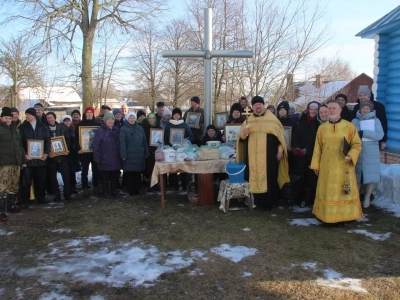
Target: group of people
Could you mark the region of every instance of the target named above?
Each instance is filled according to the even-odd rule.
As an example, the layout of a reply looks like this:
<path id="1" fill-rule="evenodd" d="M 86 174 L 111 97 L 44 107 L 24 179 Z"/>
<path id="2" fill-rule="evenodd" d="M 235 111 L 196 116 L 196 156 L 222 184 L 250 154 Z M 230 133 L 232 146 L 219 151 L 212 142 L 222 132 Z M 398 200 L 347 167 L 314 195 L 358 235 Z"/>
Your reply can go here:
<path id="1" fill-rule="evenodd" d="M 361 199 L 363 208 L 369 207 L 375 185 L 380 181 L 380 150 L 386 147 L 387 124 L 384 106 L 373 99 L 371 91 L 363 85 L 358 91 L 357 104 L 352 112 L 346 107 L 347 95 L 339 94 L 325 105 L 315 101 L 309 102 L 304 112 L 297 115 L 290 107 L 290 103 L 283 101 L 275 108 L 272 104 L 265 108 L 264 99 L 258 96 L 251 99 L 252 115 L 242 124 L 237 151 L 237 160 L 244 162 L 248 165 L 249 192 L 253 193 L 256 205 L 269 209 L 278 203 L 279 194 L 287 185 L 297 200 L 304 199 L 313 207 L 313 212 L 317 218 L 326 224 L 342 224 L 362 217 Z M 248 104 L 240 98 L 242 113 Z M 292 136 L 284 136 L 289 127 Z"/>
<path id="2" fill-rule="evenodd" d="M 251 99 L 251 107 L 244 96 L 231 106 L 227 124 L 242 124 L 237 145 L 237 161 L 245 162 L 248 166 L 246 170 L 249 183 L 249 192 L 253 193 L 256 204 L 268 210 L 277 204 L 282 190 L 288 187 L 296 193 L 297 199 L 306 198 L 317 218 L 326 223 L 336 223 L 353 220 L 362 216 L 359 191 L 364 188 L 363 207 L 368 208 L 375 184 L 380 181 L 379 166 L 379 149 L 384 149 L 386 145 L 387 122 L 383 105 L 373 100 L 373 96 L 368 88 L 360 87 L 358 94 L 359 98 L 353 112 L 347 109 L 347 95 L 339 94 L 325 105 L 315 101 L 309 102 L 304 112 L 297 114 L 293 103 L 283 101 L 276 106 L 270 105 L 266 107 L 262 97 L 256 96 Z M 55 202 L 62 200 L 56 173 L 61 174 L 64 183 L 63 196 L 67 200 L 77 191 L 76 172 L 81 171 L 81 180 L 84 197 L 91 195 L 88 176 L 91 166 L 93 192 L 106 198 L 122 196 L 119 179 L 122 171 L 122 185 L 126 185 L 129 195 L 140 195 L 140 184 L 143 180 L 151 192 L 150 181 L 155 162 L 155 153 L 158 147 L 151 139 L 152 129 L 164 129 L 163 144 L 172 146 L 170 136 L 171 129 L 183 129 L 183 138 L 199 146 L 211 141 L 225 142 L 225 136 L 212 124 L 204 128 L 204 111 L 200 106 L 200 98 L 196 95 L 190 99 L 191 107 L 183 114 L 181 108 L 168 109 L 163 102 L 157 102 L 156 112 L 147 114 L 143 111 L 129 112 L 126 105 L 113 109 L 106 105 L 101 106 L 100 114 L 96 117 L 94 107 L 86 107 L 82 113 L 76 109 L 69 115 L 62 115 L 58 122 L 55 112 L 45 112 L 40 102 L 25 111 L 25 120 L 21 123 L 17 108 L 3 107 L 1 114 L 0 131 L 0 197 L 5 198 L 11 209 L 28 208 L 30 198 L 35 198 L 39 204 L 48 202 L 46 193 L 54 195 Z M 95 129 L 90 151 L 82 150 L 80 128 L 89 126 Z M 63 137 L 68 148 L 64 155 L 54 155 L 51 146 L 51 137 Z M 31 140 L 42 141 L 41 157 L 31 157 L 28 145 Z M 179 179 L 172 173 L 169 177 L 169 185 L 179 189 Z M 196 113 L 198 120 L 189 126 L 188 113 Z M 186 189 L 186 176 L 181 176 L 182 188 Z"/>

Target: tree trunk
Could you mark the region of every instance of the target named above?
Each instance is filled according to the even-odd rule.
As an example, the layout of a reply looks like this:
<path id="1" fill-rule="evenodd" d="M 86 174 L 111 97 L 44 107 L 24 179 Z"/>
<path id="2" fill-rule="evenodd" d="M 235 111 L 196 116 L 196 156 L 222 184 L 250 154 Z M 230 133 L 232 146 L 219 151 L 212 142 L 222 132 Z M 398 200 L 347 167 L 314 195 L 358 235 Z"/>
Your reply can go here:
<path id="1" fill-rule="evenodd" d="M 84 33 L 83 37 L 82 60 L 82 71 L 81 75 L 82 79 L 82 92 L 83 90 L 82 101 L 83 109 L 88 106 L 93 106 L 93 91 L 92 68 L 92 58 L 94 38 L 94 34 L 95 30 L 91 29 L 86 33 Z"/>

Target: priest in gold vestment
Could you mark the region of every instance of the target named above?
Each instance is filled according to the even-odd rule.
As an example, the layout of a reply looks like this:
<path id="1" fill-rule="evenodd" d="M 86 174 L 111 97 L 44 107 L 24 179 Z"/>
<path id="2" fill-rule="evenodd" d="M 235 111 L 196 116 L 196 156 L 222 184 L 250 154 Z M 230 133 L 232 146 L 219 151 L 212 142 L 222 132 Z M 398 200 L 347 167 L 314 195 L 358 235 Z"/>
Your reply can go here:
<path id="1" fill-rule="evenodd" d="M 279 191 L 285 183 L 290 182 L 288 171 L 287 149 L 285 140 L 283 127 L 279 120 L 273 115 L 271 111 L 266 110 L 263 98 L 259 96 L 255 96 L 252 100 L 252 104 L 253 114 L 249 116 L 247 121 L 242 124 L 239 135 L 240 137 L 237 146 L 237 161 L 246 163 L 249 182 L 249 192 L 253 193 L 255 204 L 268 210 L 278 203 Z"/>
<path id="2" fill-rule="evenodd" d="M 317 218 L 325 223 L 340 223 L 357 219 L 363 216 L 360 202 L 355 170 L 355 166 L 361 150 L 361 141 L 358 134 L 357 128 L 351 123 L 340 118 L 341 108 L 338 102 L 332 101 L 328 104 L 329 116 L 329 120 L 318 128 L 317 135 L 311 164 L 310 167 L 318 176 L 318 180 L 315 203 L 314 201 L 313 213 Z M 349 146 L 349 150 L 343 150 L 343 145 L 347 142 Z"/>

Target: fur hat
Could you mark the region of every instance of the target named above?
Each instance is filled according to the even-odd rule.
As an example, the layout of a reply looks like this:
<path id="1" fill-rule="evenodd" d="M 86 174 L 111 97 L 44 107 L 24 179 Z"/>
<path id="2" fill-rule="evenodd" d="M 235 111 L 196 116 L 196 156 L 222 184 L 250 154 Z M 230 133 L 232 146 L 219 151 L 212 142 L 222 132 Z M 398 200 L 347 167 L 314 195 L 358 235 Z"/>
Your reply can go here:
<path id="1" fill-rule="evenodd" d="M 170 109 L 169 108 L 165 108 L 163 112 L 163 117 L 167 115 L 170 115 L 172 118 L 172 113 Z"/>
<path id="2" fill-rule="evenodd" d="M 36 117 L 36 110 L 33 108 L 28 108 L 25 112 L 25 114 L 29 114 L 35 117 Z"/>
<path id="3" fill-rule="evenodd" d="M 364 94 L 369 95 L 367 96 L 371 97 L 371 93 L 370 89 L 366 86 L 361 86 L 358 91 L 358 94 L 356 95 Z"/>
<path id="4" fill-rule="evenodd" d="M 259 96 L 256 96 L 252 98 L 251 102 L 252 106 L 257 103 L 265 104 L 265 103 L 263 98 Z"/>
<path id="5" fill-rule="evenodd" d="M 277 112 L 279 112 L 282 108 L 286 110 L 287 111 L 287 115 L 289 115 L 289 113 L 290 107 L 288 102 L 286 101 L 282 101 L 277 107 Z"/>
<path id="6" fill-rule="evenodd" d="M 1 117 L 12 117 L 11 110 L 9 107 L 4 107 L 2 108 Z"/>
<path id="7" fill-rule="evenodd" d="M 156 107 L 164 107 L 165 106 L 164 102 L 160 101 L 158 103 L 157 101 Z"/>
<path id="8" fill-rule="evenodd" d="M 216 131 L 217 131 L 216 127 L 212 124 L 210 124 L 209 126 L 208 124 L 206 131 L 210 130 L 208 129 L 212 129 Z"/>
<path id="9" fill-rule="evenodd" d="M 172 112 L 172 118 L 177 112 L 180 116 L 181 118 L 182 116 L 182 112 L 180 108 L 174 108 Z"/>
<path id="10" fill-rule="evenodd" d="M 339 94 L 335 96 L 335 100 L 337 100 L 339 98 L 343 98 L 347 104 L 348 99 L 346 95 L 344 94 Z"/>
<path id="11" fill-rule="evenodd" d="M 367 100 L 363 100 L 365 101 L 361 101 L 360 104 L 360 111 L 364 106 L 368 106 L 370 109 L 370 111 L 373 111 L 374 110 L 374 106 L 372 102 L 373 101 Z"/>
<path id="12" fill-rule="evenodd" d="M 37 108 L 42 110 L 43 112 L 44 110 L 44 108 L 42 104 L 41 103 L 37 103 L 35 104 L 34 104 L 33 108 L 37 109 Z"/>
<path id="13" fill-rule="evenodd" d="M 114 113 L 108 112 L 104 114 L 103 121 L 105 122 L 109 119 L 115 120 L 115 116 L 112 114 Z"/>
<path id="14" fill-rule="evenodd" d="M 86 115 L 87 112 L 90 111 L 94 114 L 95 112 L 94 108 L 90 106 L 89 106 L 87 107 L 86 107 L 84 111 L 84 115 Z"/>
<path id="15" fill-rule="evenodd" d="M 71 112 L 71 116 L 74 116 L 72 115 L 76 113 L 80 115 L 78 116 L 81 116 L 81 114 L 79 110 L 74 110 Z"/>
<path id="16" fill-rule="evenodd" d="M 192 101 L 198 104 L 200 104 L 200 98 L 198 96 L 195 96 L 191 97 L 190 101 Z"/>
<path id="17" fill-rule="evenodd" d="M 232 104 L 232 105 L 230 109 L 230 115 L 231 117 L 234 111 L 239 111 L 241 114 L 242 109 L 240 104 L 239 103 L 236 103 Z"/>
<path id="18" fill-rule="evenodd" d="M 15 107 L 11 107 L 11 113 L 15 112 L 19 114 L 19 110 Z"/>

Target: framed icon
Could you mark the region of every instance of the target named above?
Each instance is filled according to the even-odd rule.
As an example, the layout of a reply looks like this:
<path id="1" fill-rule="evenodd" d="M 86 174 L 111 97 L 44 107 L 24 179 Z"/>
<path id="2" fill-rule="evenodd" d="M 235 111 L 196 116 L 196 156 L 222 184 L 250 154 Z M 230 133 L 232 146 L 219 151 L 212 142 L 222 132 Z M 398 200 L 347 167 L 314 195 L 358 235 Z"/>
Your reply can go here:
<path id="1" fill-rule="evenodd" d="M 64 136 L 55 136 L 57 137 L 52 137 L 51 139 L 50 146 L 51 144 L 50 151 L 50 157 L 53 157 L 63 155 L 67 155 L 68 153 L 68 149 Z"/>
<path id="2" fill-rule="evenodd" d="M 283 126 L 284 130 L 284 136 L 287 148 L 287 149 L 291 149 L 291 145 L 292 131 L 292 127 L 290 126 Z"/>
<path id="3" fill-rule="evenodd" d="M 236 143 L 239 139 L 239 134 L 241 126 L 241 124 L 235 125 L 227 124 L 229 125 L 225 125 L 224 134 L 226 143 Z"/>
<path id="4" fill-rule="evenodd" d="M 224 129 L 225 124 L 227 123 L 228 117 L 228 113 L 226 112 L 220 112 L 215 114 L 215 120 L 214 124 L 217 129 Z"/>
<path id="5" fill-rule="evenodd" d="M 170 130 L 170 134 L 169 141 L 171 145 L 175 144 L 179 144 L 183 142 L 185 133 L 185 129 L 181 128 L 171 128 Z"/>
<path id="6" fill-rule="evenodd" d="M 149 145 L 152 146 L 159 146 L 161 142 L 164 142 L 164 129 L 155 128 L 151 128 L 150 130 Z"/>
<path id="7" fill-rule="evenodd" d="M 79 143 L 82 151 L 86 153 L 91 152 L 93 152 L 92 145 L 95 134 L 95 131 L 100 127 L 98 126 L 80 126 L 79 129 Z"/>
<path id="8" fill-rule="evenodd" d="M 28 139 L 27 142 L 27 148 L 28 156 L 32 159 L 40 159 L 43 157 L 44 153 L 44 141 L 42 140 L 38 140 Z"/>
<path id="9" fill-rule="evenodd" d="M 188 127 L 197 127 L 199 124 L 201 116 L 201 113 L 192 112 L 188 112 L 186 119 L 186 123 L 190 126 Z"/>

